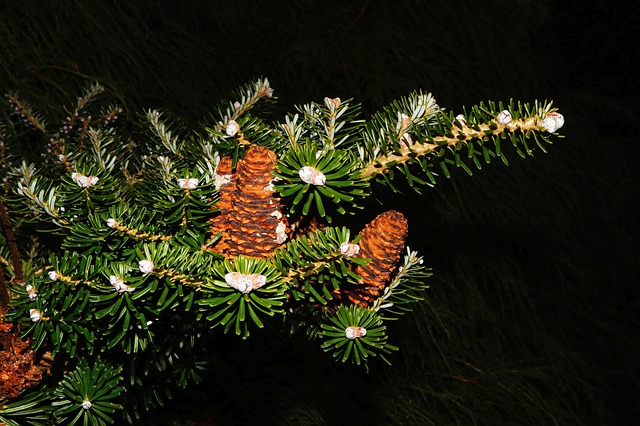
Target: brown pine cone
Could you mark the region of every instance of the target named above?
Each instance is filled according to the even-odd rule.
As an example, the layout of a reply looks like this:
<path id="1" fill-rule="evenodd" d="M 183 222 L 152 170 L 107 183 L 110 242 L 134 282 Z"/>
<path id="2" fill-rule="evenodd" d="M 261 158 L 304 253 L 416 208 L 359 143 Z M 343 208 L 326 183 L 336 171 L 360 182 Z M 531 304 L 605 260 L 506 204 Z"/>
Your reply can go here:
<path id="1" fill-rule="evenodd" d="M 39 366 L 29 340 L 23 340 L 19 338 L 10 331 L 10 324 L 4 323 L 0 318 L 0 403 L 7 399 L 16 397 L 20 392 L 26 388 L 37 385 L 41 382 L 45 369 Z"/>
<path id="2" fill-rule="evenodd" d="M 353 303 L 367 308 L 377 298 L 381 296 L 382 292 L 395 272 L 402 255 L 408 233 L 408 222 L 402 213 L 391 210 L 379 215 L 360 232 L 361 238 L 358 244 L 360 248 L 359 257 L 372 259 L 367 265 L 356 267 L 355 272 L 362 277 L 361 285 L 352 290 L 346 292 L 349 300 Z"/>
<path id="3" fill-rule="evenodd" d="M 217 229 L 224 236 L 215 249 L 228 257 L 234 257 L 240 255 L 261 258 L 271 255 L 275 249 L 281 246 L 288 238 L 289 226 L 278 198 L 274 197 L 271 182 L 277 159 L 275 153 L 266 147 L 262 146 L 252 146 L 247 151 L 243 160 L 238 166 L 235 176 L 235 187 L 227 194 L 231 203 L 225 204 L 221 197 L 222 207 L 227 211 L 222 211 L 219 220 L 214 222 L 214 226 L 218 228 L 222 225 L 226 225 L 224 230 Z M 220 245 L 222 250 L 217 250 Z"/>

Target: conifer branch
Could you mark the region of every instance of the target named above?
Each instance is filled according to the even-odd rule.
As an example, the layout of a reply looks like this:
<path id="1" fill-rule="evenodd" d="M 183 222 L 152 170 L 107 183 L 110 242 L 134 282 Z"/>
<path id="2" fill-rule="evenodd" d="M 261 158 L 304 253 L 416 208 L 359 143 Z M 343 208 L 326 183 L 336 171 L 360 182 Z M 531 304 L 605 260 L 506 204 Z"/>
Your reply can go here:
<path id="1" fill-rule="evenodd" d="M 207 282 L 203 280 L 200 280 L 186 274 L 180 273 L 176 271 L 164 269 L 158 269 L 153 271 L 154 275 L 161 277 L 166 277 L 168 280 L 179 283 L 194 287 L 201 287 L 207 285 Z"/>
<path id="2" fill-rule="evenodd" d="M 119 110 L 98 114 L 103 124 L 79 114 L 103 89 L 92 85 L 68 116 L 58 141 L 41 134 L 51 154 L 8 175 L 7 196 L 0 201 L 0 214 L 17 286 L 13 297 L 0 270 L 0 311 L 4 320 L 20 325 L 36 351 L 47 349 L 73 361 L 54 389 L 41 392 L 54 401 L 56 420 L 71 420 L 70 412 L 90 423 L 97 401 L 110 408 L 100 418 L 113 423 L 109 414 L 123 408 L 109 401 L 125 391 L 117 386 L 120 370 L 101 361 L 96 352 L 130 358 L 127 390 L 166 384 L 166 376 L 179 374 L 178 354 L 197 346 L 196 338 L 215 328 L 247 339 L 253 330 L 264 328 L 269 317 L 282 316 L 293 332 L 301 330 L 339 361 L 366 365 L 375 356 L 383 359 L 398 348 L 388 343 L 386 321 L 396 319 L 423 298 L 430 272 L 418 254 L 409 250 L 401 260 L 410 227 L 401 211 L 385 211 L 363 227 L 354 239 L 348 227 L 328 227 L 337 215 L 354 214 L 375 188 L 371 180 L 379 175 L 392 187 L 394 169 L 405 175 L 409 183 L 425 184 L 407 168 L 416 162 L 432 181 L 431 160 L 446 170 L 446 162 L 465 168 L 460 158 L 463 147 L 478 167 L 480 154 L 487 161 L 500 154 L 500 139 L 510 140 L 519 153 L 531 154 L 526 140 L 533 137 L 540 147 L 564 120 L 546 104 L 529 111 L 529 105 L 512 104 L 503 112 L 492 103 L 473 108 L 466 117 L 444 114 L 430 94 L 415 93 L 392 104 L 366 121 L 359 118 L 360 105 L 334 97 L 296 107 L 297 112 L 275 125 L 248 114 L 260 99 L 273 97 L 267 79 L 260 79 L 235 93 L 235 101 L 218 110 L 216 121 L 201 134 L 172 130 L 159 111 L 148 111 L 144 118 L 150 137 L 135 139 L 142 154 L 120 141 L 133 139 L 126 128 L 106 128 Z M 26 218 L 37 227 L 56 230 L 47 253 L 29 258 L 29 285 L 25 285 L 16 239 L 10 224 L 6 204 L 13 214 L 31 213 Z M 82 393 L 66 398 L 84 386 L 100 387 L 109 384 L 111 390 L 96 396 L 96 404 Z M 30 126 L 45 128 L 16 98 L 12 108 L 21 110 Z M 146 409 L 161 400 L 144 391 L 142 398 Z"/>
<path id="3" fill-rule="evenodd" d="M 4 316 L 5 312 L 9 306 L 11 299 L 4 272 L 4 268 L 0 267 L 0 319 Z"/>
<path id="4" fill-rule="evenodd" d="M 444 147 L 453 147 L 466 144 L 475 139 L 481 140 L 489 136 L 497 136 L 506 132 L 522 132 L 533 131 L 540 132 L 545 130 L 542 126 L 543 119 L 538 115 L 522 119 L 515 119 L 506 124 L 495 123 L 483 124 L 471 127 L 464 125 L 460 129 L 452 128 L 450 133 L 430 138 L 425 142 L 417 142 L 407 146 L 396 149 L 393 153 L 383 156 L 377 157 L 363 168 L 360 175 L 363 179 L 368 179 L 380 174 L 385 173 L 390 169 L 411 161 L 417 158 L 426 156 Z"/>
<path id="5" fill-rule="evenodd" d="M 3 200 L 0 198 L 0 216 L 2 225 L 10 251 L 14 274 L 13 282 L 20 285 L 24 285 L 25 283 L 22 266 L 22 262 L 20 258 L 16 240 L 9 218 L 7 210 Z M 8 299 L 8 290 L 5 284 L 0 290 L 0 294 L 4 301 L 6 296 Z"/>
<path id="6" fill-rule="evenodd" d="M 173 237 L 169 235 L 156 235 L 149 233 L 140 231 L 136 229 L 130 228 L 120 223 L 115 219 L 107 219 L 107 226 L 120 232 L 136 239 L 142 240 L 155 241 L 168 241 Z"/>
<path id="7" fill-rule="evenodd" d="M 34 129 L 38 130 L 44 134 L 48 134 L 44 120 L 35 113 L 32 110 L 24 101 L 20 100 L 16 94 L 13 93 L 4 94 L 6 98 L 13 107 L 16 114 L 18 114 L 24 123 L 30 125 Z"/>
<path id="8" fill-rule="evenodd" d="M 227 130 L 229 125 L 233 126 L 233 123 L 255 106 L 260 99 L 265 98 L 271 98 L 273 95 L 273 91 L 267 78 L 258 80 L 254 83 L 245 85 L 242 89 L 237 90 L 235 94 L 237 97 L 234 101 L 229 103 L 229 107 L 223 114 L 220 109 L 221 119 L 216 130 L 231 132 Z"/>

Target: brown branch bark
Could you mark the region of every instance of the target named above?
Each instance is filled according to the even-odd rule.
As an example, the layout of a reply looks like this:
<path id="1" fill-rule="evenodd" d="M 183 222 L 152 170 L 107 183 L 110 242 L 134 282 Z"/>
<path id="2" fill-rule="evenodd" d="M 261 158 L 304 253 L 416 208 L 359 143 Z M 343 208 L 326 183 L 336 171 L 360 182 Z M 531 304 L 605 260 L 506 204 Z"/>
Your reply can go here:
<path id="1" fill-rule="evenodd" d="M 14 233 L 9 219 L 8 212 L 4 204 L 3 200 L 0 199 L 0 218 L 10 251 L 14 272 L 14 277 L 11 281 L 23 285 L 25 284 L 21 261 Z M 3 271 L 0 278 L 0 314 L 3 314 L 9 304 L 10 300 L 9 291 Z"/>
<path id="2" fill-rule="evenodd" d="M 9 295 L 5 277 L 4 272 L 0 266 L 0 325 L 2 322 L 2 318 L 7 310 L 10 300 L 10 295 Z"/>

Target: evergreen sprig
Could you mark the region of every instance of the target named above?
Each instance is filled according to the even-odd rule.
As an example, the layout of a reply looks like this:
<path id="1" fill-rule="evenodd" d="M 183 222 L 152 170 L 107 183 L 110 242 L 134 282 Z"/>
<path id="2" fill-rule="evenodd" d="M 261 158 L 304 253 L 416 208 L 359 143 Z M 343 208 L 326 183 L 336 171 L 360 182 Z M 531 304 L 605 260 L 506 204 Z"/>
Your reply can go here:
<path id="1" fill-rule="evenodd" d="M 521 157 L 534 154 L 527 140 L 532 139 L 542 151 L 546 152 L 545 145 L 552 143 L 548 135 L 555 132 L 557 124 L 549 125 L 547 118 L 551 119 L 557 116 L 551 102 L 528 104 L 511 100 L 507 108 L 500 102 L 481 103 L 454 117 L 452 112 L 446 113 L 441 109 L 432 107 L 424 116 L 416 120 L 404 113 L 402 108 L 417 104 L 420 95 L 414 94 L 402 102 L 395 103 L 385 109 L 383 117 L 391 118 L 395 112 L 398 117 L 397 133 L 390 133 L 389 122 L 377 116 L 372 119 L 365 132 L 363 157 L 367 162 L 360 175 L 365 178 L 374 178 L 394 189 L 394 170 L 398 170 L 412 187 L 431 186 L 436 183 L 436 177 L 441 174 L 448 178 L 451 176 L 450 167 L 457 167 L 473 174 L 466 162 L 470 162 L 480 170 L 483 162 L 489 164 L 493 158 L 500 158 L 505 165 L 509 164 L 503 149 L 503 141 L 510 143 Z M 375 136 L 392 134 L 386 143 L 380 144 L 381 138 Z"/>
<path id="2" fill-rule="evenodd" d="M 387 342 L 386 328 L 381 318 L 377 315 L 372 310 L 353 305 L 348 307 L 340 306 L 335 313 L 328 315 L 325 321 L 321 325 L 320 337 L 324 340 L 321 347 L 327 352 L 331 351 L 334 357 L 344 362 L 349 361 L 359 364 L 367 361 L 369 357 L 379 356 L 388 363 L 385 355 L 399 349 Z"/>
<path id="3" fill-rule="evenodd" d="M 357 161 L 348 151 L 341 149 L 320 149 L 315 142 L 309 140 L 292 148 L 280 161 L 275 175 L 283 180 L 273 187 L 282 197 L 291 199 L 290 211 L 294 212 L 298 210 L 304 216 L 315 213 L 331 222 L 333 211 L 343 214 L 348 211 L 342 206 L 345 204 L 351 209 L 359 207 L 358 200 L 367 196 L 368 182 L 358 177 Z M 325 207 L 326 202 L 332 203 Z"/>
<path id="4" fill-rule="evenodd" d="M 34 392 L 28 392 L 20 396 L 20 398 L 9 403 L 0 405 L 0 421 L 8 426 L 20 426 L 26 424 L 33 426 L 48 426 L 50 423 L 50 418 L 52 410 L 50 403 L 52 396 L 52 389 L 47 387 L 41 387 Z"/>
<path id="5" fill-rule="evenodd" d="M 352 239 L 347 227 L 324 227 L 344 214 L 353 214 L 374 190 L 374 179 L 393 187 L 398 171 L 416 188 L 433 185 L 439 172 L 448 177 L 450 165 L 470 170 L 466 163 L 480 165 L 505 156 L 503 145 L 511 144 L 520 155 L 532 155 L 531 138 L 542 150 L 562 120 L 550 103 L 481 104 L 456 117 L 439 108 L 430 94 L 415 93 L 399 100 L 367 120 L 359 119 L 360 105 L 335 98 L 300 106 L 280 124 L 258 117 L 258 104 L 273 100 L 272 90 L 265 78 L 242 87 L 198 133 L 160 111 L 146 111 L 140 127 L 116 127 L 113 118 L 121 110 L 110 105 L 92 118 L 89 109 L 105 92 L 96 84 L 64 112 L 69 116 L 56 131 L 15 96 L 9 96 L 11 108 L 21 121 L 1 125 L 4 143 L 19 140 L 23 131 L 38 134 L 46 153 L 36 162 L 23 161 L 17 168 L 2 164 L 8 172 L 2 197 L 21 236 L 33 229 L 49 232 L 37 242 L 25 238 L 25 283 L 11 282 L 10 308 L 3 319 L 16 325 L 38 353 L 49 351 L 58 362 L 69 362 L 74 371 L 64 376 L 57 373 L 55 391 L 29 391 L 20 397 L 22 402 L 0 413 L 30 413 L 49 395 L 54 404 L 33 417 L 34 422 L 47 416 L 60 422 L 111 423 L 120 407 L 115 401 L 126 388 L 141 396 L 127 404 L 124 417 L 131 421 L 171 397 L 167 379 L 182 387 L 199 380 L 206 362 L 199 357 L 198 341 L 220 330 L 245 338 L 278 315 L 295 332 L 302 330 L 340 361 L 366 365 L 376 355 L 383 359 L 398 348 L 389 344 L 385 322 L 399 317 L 424 296 L 430 271 L 416 252 L 408 250 L 401 264 L 384 267 L 394 272 L 387 282 L 380 283 L 370 299 L 349 297 L 373 285 L 356 272 L 375 260 L 387 235 L 366 245 L 373 259 L 359 255 L 361 234 Z M 226 156 L 236 173 L 247 151 L 256 145 L 268 147 L 274 167 L 247 198 L 241 185 L 229 190 L 233 198 L 221 198 L 232 177 L 219 175 L 218 165 Z M 256 218 L 273 221 L 279 248 L 259 259 L 216 250 L 233 242 L 227 214 L 239 205 L 248 216 L 234 222 L 233 239 L 269 238 L 268 230 Z M 298 227 L 312 217 L 320 228 L 310 232 Z"/>
<path id="6" fill-rule="evenodd" d="M 306 311 L 315 304 L 326 305 L 333 300 L 335 291 L 348 286 L 356 286 L 360 278 L 353 270 L 355 265 L 366 264 L 368 260 L 364 258 L 345 257 L 340 250 L 341 244 L 350 242 L 350 231 L 345 227 L 341 228 L 328 228 L 296 238 L 274 254 L 273 261 L 280 272 L 286 276 L 287 284 L 291 293 L 291 302 L 295 302 L 295 309 L 301 309 Z M 358 242 L 359 238 L 355 237 L 354 243 Z"/>
<path id="7" fill-rule="evenodd" d="M 225 332 L 233 331 L 244 338 L 248 337 L 250 333 L 248 319 L 255 326 L 260 328 L 265 327 L 261 316 L 271 316 L 284 313 L 282 306 L 286 298 L 284 282 L 281 275 L 275 267 L 266 261 L 240 256 L 235 258 L 233 262 L 226 260 L 213 265 L 214 278 L 210 285 L 203 288 L 204 297 L 199 303 L 210 308 L 213 312 L 204 314 L 213 327 L 220 325 L 224 327 Z"/>
<path id="8" fill-rule="evenodd" d="M 407 252 L 397 273 L 390 283 L 384 290 L 383 294 L 373 304 L 372 309 L 378 312 L 384 320 L 391 319 L 397 319 L 397 317 L 411 310 L 410 304 L 415 303 L 424 299 L 423 295 L 425 291 L 429 286 L 425 283 L 432 274 L 430 268 L 423 266 L 423 258 L 407 247 Z"/>
<path id="9" fill-rule="evenodd" d="M 122 409 L 121 405 L 111 401 L 120 398 L 124 387 L 118 385 L 122 380 L 121 374 L 122 368 L 112 366 L 97 358 L 91 366 L 85 358 L 81 360 L 75 370 L 67 374 L 60 383 L 54 393 L 56 399 L 51 403 L 55 410 L 53 414 L 58 422 L 69 424 L 98 425 L 114 424 L 115 420 L 111 415 L 116 411 Z"/>

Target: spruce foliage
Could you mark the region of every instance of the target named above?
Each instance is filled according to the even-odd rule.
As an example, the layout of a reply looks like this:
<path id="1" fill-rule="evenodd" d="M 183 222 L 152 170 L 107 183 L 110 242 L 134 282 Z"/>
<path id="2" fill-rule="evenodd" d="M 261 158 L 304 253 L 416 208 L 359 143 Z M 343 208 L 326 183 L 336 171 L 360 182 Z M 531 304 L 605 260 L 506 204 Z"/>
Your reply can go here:
<path id="1" fill-rule="evenodd" d="M 43 352 L 53 359 L 52 379 L 59 385 L 25 390 L 22 411 L 2 413 L 7 419 L 31 410 L 33 392 L 53 402 L 42 410 L 58 421 L 83 421 L 86 425 L 117 421 L 113 414 L 125 404 L 124 416 L 131 420 L 170 397 L 169 379 L 181 388 L 198 381 L 205 359 L 198 349 L 200 341 L 220 331 L 246 338 L 255 330 L 285 322 L 290 330 L 321 341 L 321 347 L 340 361 L 366 365 L 376 355 L 390 363 L 389 355 L 398 348 L 388 343 L 386 321 L 395 319 L 423 297 L 430 272 L 419 255 L 409 249 L 401 262 L 394 250 L 402 250 L 407 236 L 386 230 L 383 220 L 353 239 L 348 228 L 328 226 L 345 214 L 356 214 L 376 181 L 393 188 L 396 175 L 418 189 L 435 184 L 437 176 L 449 177 L 447 165 L 469 170 L 461 156 L 477 165 L 504 156 L 499 144 L 505 139 L 523 154 L 530 138 L 544 149 L 554 131 L 562 125 L 562 118 L 548 103 L 497 105 L 492 102 L 473 108 L 466 117 L 444 113 L 430 94 L 414 93 L 395 102 L 368 120 L 360 119 L 358 104 L 334 98 L 297 107 L 298 112 L 273 125 L 253 114 L 257 102 L 273 102 L 273 90 L 264 78 L 242 86 L 199 133 L 158 111 L 146 111 L 135 126 L 114 123 L 122 109 L 111 106 L 104 109 L 103 88 L 97 83 L 88 88 L 62 124 L 55 129 L 15 95 L 8 95 L 5 129 L 6 151 L 20 155 L 20 142 L 28 135 L 45 147 L 38 161 L 12 167 L 5 161 L 4 199 L 7 228 L 31 239 L 21 250 L 41 253 L 28 259 L 23 275 L 3 289 L 10 296 L 2 317 L 31 342 L 35 365 Z M 240 210 L 240 230 L 227 229 L 231 239 L 247 225 L 251 229 L 245 238 L 262 241 L 257 217 L 276 200 L 284 206 L 268 216 L 299 218 L 293 226 L 281 221 L 275 238 L 280 247 L 268 256 L 231 255 L 216 248 L 226 237 L 213 231 L 210 224 L 226 213 L 216 208 L 223 198 L 221 188 L 230 179 L 238 180 L 232 210 L 257 188 L 268 195 L 250 199 L 255 212 L 244 225 Z M 377 238 L 376 232 L 385 240 L 396 240 L 392 252 L 367 240 L 368 258 L 357 255 L 365 238 Z M 266 158 L 266 176 L 250 176 L 254 159 Z M 223 158 L 230 159 L 238 171 L 231 179 L 218 170 Z M 359 275 L 368 264 L 389 282 Z M 320 220 L 318 229 L 305 231 L 301 221 Z M 68 363 L 77 370 L 61 377 L 60 366 Z M 134 391 L 141 398 L 124 398 L 125 390 Z M 274 154 L 278 162 L 272 170 L 268 168 Z"/>

